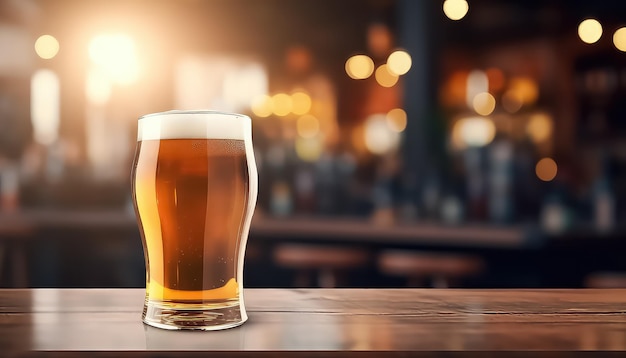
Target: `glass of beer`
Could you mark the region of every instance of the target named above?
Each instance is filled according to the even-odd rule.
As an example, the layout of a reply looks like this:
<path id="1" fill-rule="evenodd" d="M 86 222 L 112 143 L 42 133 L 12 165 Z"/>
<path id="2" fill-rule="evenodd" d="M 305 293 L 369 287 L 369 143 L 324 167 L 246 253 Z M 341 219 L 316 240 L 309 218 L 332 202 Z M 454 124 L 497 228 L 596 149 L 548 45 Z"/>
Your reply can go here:
<path id="1" fill-rule="evenodd" d="M 243 268 L 245 248 L 258 191 L 258 176 L 253 153 L 250 117 L 243 115 L 211 111 L 171 111 L 146 115 L 138 119 L 138 138 L 132 173 L 132 195 L 142 239 L 146 268 L 146 294 L 142 321 L 151 326 L 167 329 L 217 330 L 238 326 L 247 320 L 243 297 Z"/>

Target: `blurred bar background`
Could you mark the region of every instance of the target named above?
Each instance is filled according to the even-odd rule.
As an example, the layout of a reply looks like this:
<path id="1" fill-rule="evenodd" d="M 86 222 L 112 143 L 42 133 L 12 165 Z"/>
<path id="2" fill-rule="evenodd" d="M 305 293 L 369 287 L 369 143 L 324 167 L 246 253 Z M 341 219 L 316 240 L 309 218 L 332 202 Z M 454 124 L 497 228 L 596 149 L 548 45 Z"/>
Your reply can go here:
<path id="1" fill-rule="evenodd" d="M 130 171 L 136 140 L 136 119 L 143 114 L 174 109 L 206 108 L 244 113 L 252 117 L 255 149 L 260 175 L 260 194 L 248 246 L 245 276 L 247 287 L 626 287 L 626 275 L 626 107 L 626 1 L 553 0 L 301 0 L 182 0 L 178 1 L 118 0 L 0 0 L 0 287 L 142 287 L 145 283 L 144 259 L 130 196 Z"/>

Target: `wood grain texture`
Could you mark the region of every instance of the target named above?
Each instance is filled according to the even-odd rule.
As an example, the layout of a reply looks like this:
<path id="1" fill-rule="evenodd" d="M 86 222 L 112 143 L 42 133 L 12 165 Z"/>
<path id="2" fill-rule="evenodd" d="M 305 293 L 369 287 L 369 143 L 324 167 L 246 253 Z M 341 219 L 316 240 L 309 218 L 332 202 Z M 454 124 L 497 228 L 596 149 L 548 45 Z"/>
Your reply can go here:
<path id="1" fill-rule="evenodd" d="M 48 351 L 150 352 L 167 351 L 219 351 L 223 353 L 300 352 L 327 353 L 335 355 L 377 352 L 404 354 L 446 352 L 451 353 L 484 351 L 561 352 L 593 351 L 614 353 L 626 351 L 626 290 L 439 290 L 417 289 L 250 289 L 245 291 L 250 320 L 241 327 L 217 332 L 171 332 L 145 326 L 139 321 L 144 292 L 140 289 L 25 289 L 21 290 L 0 290 L 0 351 L 29 354 Z"/>

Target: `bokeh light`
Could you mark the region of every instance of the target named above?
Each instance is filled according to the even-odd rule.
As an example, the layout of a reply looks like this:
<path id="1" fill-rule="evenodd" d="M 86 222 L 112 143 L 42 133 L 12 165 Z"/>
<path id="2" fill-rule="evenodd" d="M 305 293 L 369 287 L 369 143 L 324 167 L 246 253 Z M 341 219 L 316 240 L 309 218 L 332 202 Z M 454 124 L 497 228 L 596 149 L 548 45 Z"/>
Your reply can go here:
<path id="1" fill-rule="evenodd" d="M 311 138 L 316 136 L 320 131 L 320 125 L 319 121 L 315 116 L 311 115 L 305 115 L 297 119 L 296 126 L 297 134 L 304 138 Z"/>
<path id="2" fill-rule="evenodd" d="M 292 98 L 290 95 L 283 93 L 278 93 L 272 96 L 272 101 L 273 113 L 279 116 L 285 116 L 292 112 L 293 105 Z"/>
<path id="3" fill-rule="evenodd" d="M 456 132 L 456 136 L 462 141 L 463 146 L 480 147 L 487 145 L 493 141 L 496 133 L 496 127 L 492 120 L 486 117 L 467 117 L 461 119 L 456 122 L 453 128 L 453 132 Z"/>
<path id="4" fill-rule="evenodd" d="M 465 0 L 445 0 L 443 4 L 443 12 L 449 19 L 454 20 L 459 20 L 463 18 L 467 14 L 469 9 L 469 3 Z"/>
<path id="5" fill-rule="evenodd" d="M 393 131 L 398 133 L 402 132 L 406 129 L 407 123 L 407 114 L 402 108 L 396 108 L 389 111 L 386 116 L 386 122 L 388 127 Z"/>
<path id="6" fill-rule="evenodd" d="M 59 78 L 54 71 L 42 69 L 34 73 L 31 80 L 31 119 L 33 126 L 34 138 L 36 142 L 45 145 L 49 145 L 55 142 L 58 138 L 58 133 L 60 122 L 60 83 Z"/>
<path id="7" fill-rule="evenodd" d="M 297 115 L 303 115 L 307 113 L 311 110 L 312 101 L 310 96 L 306 93 L 302 92 L 296 92 L 291 94 L 292 104 L 292 112 Z"/>
<path id="8" fill-rule="evenodd" d="M 388 70 L 392 73 L 399 76 L 407 73 L 410 69 L 412 64 L 412 60 L 410 55 L 405 51 L 401 50 L 397 50 L 392 53 L 388 56 L 387 62 Z"/>
<path id="9" fill-rule="evenodd" d="M 55 57 L 59 51 L 60 48 L 58 40 L 54 37 L 50 35 L 42 35 L 36 40 L 35 45 L 35 50 L 38 56 L 43 59 L 51 59 Z"/>
<path id="10" fill-rule="evenodd" d="M 269 95 L 262 95 L 254 98 L 251 104 L 251 109 L 254 114 L 259 117 L 266 117 L 270 116 L 273 112 L 273 108 L 272 99 Z"/>
<path id="11" fill-rule="evenodd" d="M 317 161 L 323 153 L 324 148 L 323 145 L 323 138 L 320 136 L 316 136 L 309 138 L 296 138 L 294 146 L 296 154 L 301 160 L 311 162 Z"/>
<path id="12" fill-rule="evenodd" d="M 133 41 L 129 36 L 122 34 L 107 34 L 95 36 L 90 42 L 89 47 L 89 54 L 92 61 L 103 69 L 111 78 L 115 82 L 126 85 L 132 83 L 137 79 L 139 71 L 138 61 L 135 50 L 135 45 Z"/>
<path id="13" fill-rule="evenodd" d="M 539 160 L 535 167 L 535 171 L 538 178 L 543 181 L 552 181 L 556 176 L 558 171 L 558 167 L 556 162 L 551 158 L 546 157 Z"/>
<path id="14" fill-rule="evenodd" d="M 478 114 L 485 116 L 491 114 L 494 110 L 496 105 L 496 101 L 494 97 L 490 93 L 484 92 L 476 95 L 473 100 L 472 104 L 474 109 Z"/>
<path id="15" fill-rule="evenodd" d="M 364 130 L 364 138 L 365 146 L 371 153 L 378 154 L 385 154 L 398 147 L 400 140 L 400 134 L 390 129 L 387 123 L 386 115 L 382 114 L 375 114 L 370 116 L 366 120 Z"/>
<path id="16" fill-rule="evenodd" d="M 537 100 L 539 96 L 539 90 L 538 85 L 534 79 L 527 77 L 520 76 L 520 77 L 511 78 L 509 85 L 509 91 L 513 91 L 517 97 L 521 100 L 523 104 L 534 104 Z"/>
<path id="17" fill-rule="evenodd" d="M 391 87 L 395 85 L 398 81 L 399 77 L 395 74 L 389 71 L 388 66 L 384 64 L 378 67 L 375 72 L 375 77 L 378 84 L 384 87 Z"/>
<path id="18" fill-rule="evenodd" d="M 101 106 L 106 104 L 111 97 L 112 87 L 111 79 L 99 68 L 90 68 L 87 74 L 85 90 L 86 92 L 86 97 L 89 103 L 96 106 Z"/>
<path id="19" fill-rule="evenodd" d="M 526 132 L 533 142 L 538 143 L 544 142 L 551 138 L 553 130 L 553 123 L 552 119 L 548 114 L 544 113 L 538 113 L 531 116 L 529 120 L 526 128 Z"/>
<path id="20" fill-rule="evenodd" d="M 581 40 L 586 43 L 591 44 L 597 42 L 601 38 L 603 30 L 602 26 L 598 20 L 594 19 L 585 19 L 579 24 L 578 29 L 578 34 Z"/>
<path id="21" fill-rule="evenodd" d="M 619 50 L 623 52 L 626 52 L 626 27 L 622 27 L 615 31 L 615 32 L 613 36 L 613 42 L 615 47 Z"/>
<path id="22" fill-rule="evenodd" d="M 345 68 L 346 72 L 350 78 L 355 79 L 365 79 L 371 76 L 374 70 L 374 62 L 369 56 L 365 55 L 356 55 L 351 57 L 346 61 Z"/>
<path id="23" fill-rule="evenodd" d="M 487 75 L 484 71 L 478 70 L 473 70 L 467 75 L 466 90 L 466 102 L 469 108 L 473 108 L 474 97 L 480 93 L 488 92 L 489 88 L 489 81 Z"/>

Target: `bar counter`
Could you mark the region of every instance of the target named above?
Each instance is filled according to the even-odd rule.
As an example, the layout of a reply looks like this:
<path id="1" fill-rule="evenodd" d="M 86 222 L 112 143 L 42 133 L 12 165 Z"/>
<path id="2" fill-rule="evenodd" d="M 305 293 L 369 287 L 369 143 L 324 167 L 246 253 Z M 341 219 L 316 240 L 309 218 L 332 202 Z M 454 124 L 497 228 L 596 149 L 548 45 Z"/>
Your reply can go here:
<path id="1" fill-rule="evenodd" d="M 626 289 L 581 290 L 446 290 L 424 289 L 247 289 L 244 293 L 250 320 L 238 328 L 214 332 L 194 332 L 168 331 L 145 326 L 140 319 L 145 290 L 139 289 L 0 289 L 0 353 L 17 356 L 60 355 L 71 353 L 75 356 L 83 353 L 116 356 L 122 354 L 143 356 L 196 355 L 215 351 L 221 356 L 372 356 L 474 356 L 477 351 L 528 356 L 547 355 L 567 356 L 593 351 L 593 356 L 610 356 L 626 353 Z"/>

